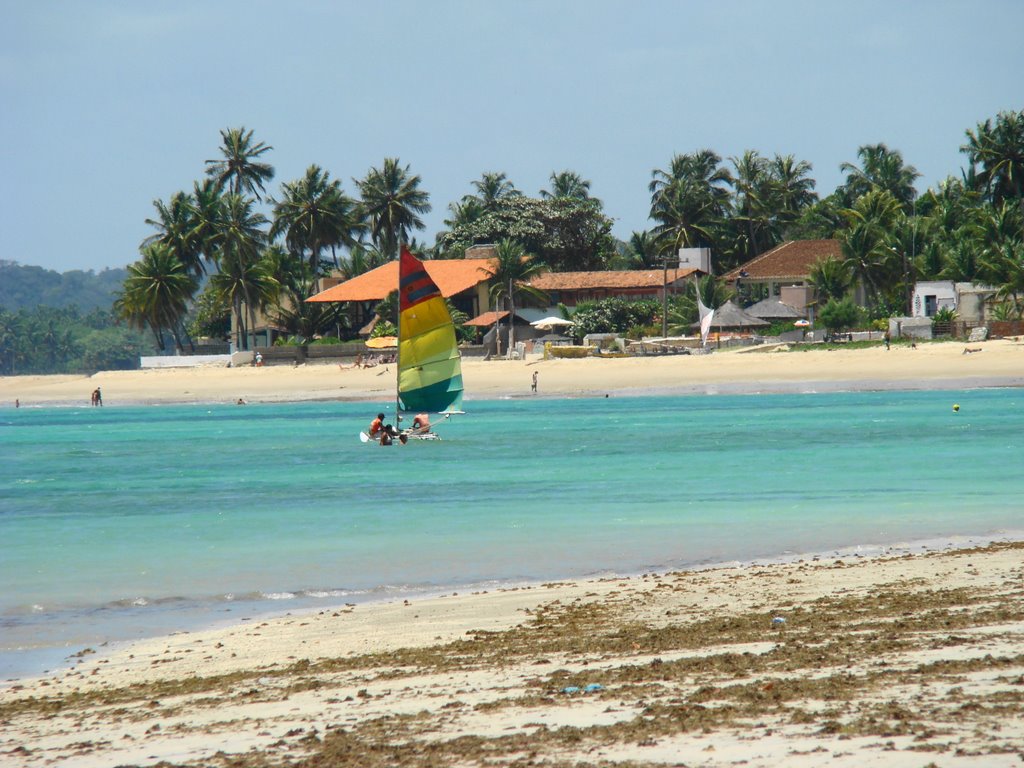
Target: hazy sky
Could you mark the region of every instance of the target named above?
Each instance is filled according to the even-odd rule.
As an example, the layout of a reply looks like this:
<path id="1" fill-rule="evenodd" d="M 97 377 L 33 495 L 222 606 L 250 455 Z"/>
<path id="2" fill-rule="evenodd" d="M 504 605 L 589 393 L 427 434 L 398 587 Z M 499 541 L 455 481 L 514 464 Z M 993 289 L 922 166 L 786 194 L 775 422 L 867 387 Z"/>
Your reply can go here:
<path id="1" fill-rule="evenodd" d="M 419 238 L 432 243 L 451 202 L 472 191 L 471 182 L 487 171 L 503 171 L 522 192 L 536 196 L 554 171 L 572 170 L 590 180 L 620 238 L 650 227 L 648 183 L 653 169 L 668 167 L 672 155 L 710 147 L 725 159 L 753 148 L 766 155 L 789 154 L 812 163 L 819 193 L 829 194 L 842 179 L 838 166 L 865 144 L 886 142 L 922 173 L 919 190 L 960 171 L 965 130 L 1003 110 L 1024 109 L 1024 3 L 1019 0 L 909 1 L 574 0 L 321 2 L 84 0 L 0 0 L 0 258 L 61 270 L 123 266 L 136 259 L 156 199 L 167 199 L 203 176 L 205 160 L 217 157 L 221 128 L 244 126 L 274 148 L 267 158 L 277 168 L 269 193 L 318 163 L 355 196 L 354 180 L 392 156 L 418 173 L 434 207 Z"/>

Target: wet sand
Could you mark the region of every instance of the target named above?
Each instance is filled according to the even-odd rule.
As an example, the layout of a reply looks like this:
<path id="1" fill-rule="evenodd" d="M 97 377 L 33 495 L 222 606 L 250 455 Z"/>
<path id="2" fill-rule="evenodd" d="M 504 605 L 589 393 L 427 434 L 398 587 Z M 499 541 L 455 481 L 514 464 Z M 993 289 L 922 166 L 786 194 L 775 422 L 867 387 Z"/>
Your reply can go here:
<path id="1" fill-rule="evenodd" d="M 192 765 L 225 766 L 699 765 L 704 766 L 1017 766 L 1024 742 L 1024 543 L 1002 542 L 967 548 L 940 551 L 894 547 L 878 557 L 834 556 L 688 572 L 543 584 L 471 594 L 340 608 L 137 642 L 118 649 L 82 648 L 74 668 L 0 688 L 0 764 L 30 766 Z"/>

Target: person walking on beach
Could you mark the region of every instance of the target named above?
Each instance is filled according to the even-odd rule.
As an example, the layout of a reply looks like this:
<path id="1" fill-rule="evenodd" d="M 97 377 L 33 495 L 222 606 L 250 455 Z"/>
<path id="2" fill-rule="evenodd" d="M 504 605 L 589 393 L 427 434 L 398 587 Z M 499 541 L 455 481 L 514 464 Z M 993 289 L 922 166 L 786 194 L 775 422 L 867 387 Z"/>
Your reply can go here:
<path id="1" fill-rule="evenodd" d="M 101 391 L 98 386 L 92 393 L 91 402 L 92 406 L 103 406 Z"/>
<path id="2" fill-rule="evenodd" d="M 531 391 L 536 394 L 538 390 L 538 372 L 534 370 L 532 377 Z"/>
<path id="3" fill-rule="evenodd" d="M 884 334 L 884 339 L 885 347 L 887 351 L 890 349 L 891 338 L 890 334 L 887 329 Z"/>

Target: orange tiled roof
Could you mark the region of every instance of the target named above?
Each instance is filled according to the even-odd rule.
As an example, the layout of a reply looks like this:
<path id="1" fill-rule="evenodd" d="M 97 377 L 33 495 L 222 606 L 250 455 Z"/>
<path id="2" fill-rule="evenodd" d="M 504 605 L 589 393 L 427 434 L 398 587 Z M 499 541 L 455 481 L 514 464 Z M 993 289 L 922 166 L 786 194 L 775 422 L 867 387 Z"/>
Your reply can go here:
<path id="1" fill-rule="evenodd" d="M 643 270 L 580 272 L 546 272 L 531 279 L 530 283 L 533 287 L 543 291 L 603 289 L 662 289 L 666 276 L 662 269 Z M 693 275 L 698 270 L 691 268 L 685 269 L 668 269 L 667 278 L 669 284 Z"/>
<path id="2" fill-rule="evenodd" d="M 833 239 L 807 240 L 788 241 L 758 256 L 724 275 L 725 280 L 734 281 L 738 278 L 757 280 L 801 279 L 807 278 L 814 264 L 831 256 L 837 259 L 843 259 L 840 241 Z M 745 271 L 747 275 L 741 276 L 741 271 Z"/>
<path id="3" fill-rule="evenodd" d="M 489 327 L 497 322 L 506 319 L 509 313 L 508 311 L 487 311 L 467 321 L 464 325 L 475 327 Z"/>
<path id="4" fill-rule="evenodd" d="M 310 302 L 333 302 L 352 301 L 356 302 L 379 301 L 398 288 L 398 261 L 391 261 L 375 269 L 320 292 L 306 300 Z M 493 261 L 489 259 L 456 259 L 452 260 L 427 260 L 423 262 L 427 273 L 437 285 L 443 296 L 450 297 L 472 288 L 489 279 L 493 272 Z"/>

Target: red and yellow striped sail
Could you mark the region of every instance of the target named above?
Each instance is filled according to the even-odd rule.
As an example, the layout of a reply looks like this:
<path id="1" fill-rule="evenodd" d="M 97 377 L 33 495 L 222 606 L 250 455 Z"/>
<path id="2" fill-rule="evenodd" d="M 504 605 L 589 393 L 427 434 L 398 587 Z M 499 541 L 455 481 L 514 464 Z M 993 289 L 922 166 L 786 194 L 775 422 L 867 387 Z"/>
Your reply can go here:
<path id="1" fill-rule="evenodd" d="M 398 395 L 400 408 L 405 411 L 443 412 L 460 411 L 463 389 L 460 354 L 451 317 L 444 298 L 424 268 L 423 263 L 403 247 L 400 256 L 399 294 L 400 298 Z"/>

